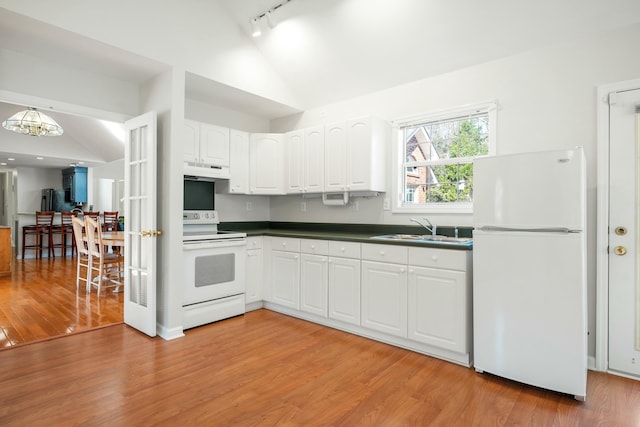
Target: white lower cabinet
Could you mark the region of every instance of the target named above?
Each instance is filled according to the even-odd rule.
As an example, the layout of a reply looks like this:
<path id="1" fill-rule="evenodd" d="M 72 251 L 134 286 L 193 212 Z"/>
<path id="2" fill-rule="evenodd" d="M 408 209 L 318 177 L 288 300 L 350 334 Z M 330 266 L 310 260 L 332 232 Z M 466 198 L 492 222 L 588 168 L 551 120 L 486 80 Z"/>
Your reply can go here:
<path id="1" fill-rule="evenodd" d="M 263 300 L 263 292 L 262 294 L 264 271 L 262 241 L 262 237 L 247 237 L 246 264 L 246 279 L 245 302 L 247 304 L 257 302 Z"/>
<path id="2" fill-rule="evenodd" d="M 267 284 L 263 293 L 268 308 L 362 335 L 469 366 L 471 362 L 471 251 L 463 251 L 434 248 L 422 248 L 393 245 L 272 237 L 265 244 L 265 253 L 271 253 L 265 266 Z M 248 253 L 257 249 L 248 244 Z"/>
<path id="3" fill-rule="evenodd" d="M 400 337 L 407 338 L 407 268 L 403 265 L 366 261 L 362 261 L 362 314 L 361 325 L 368 328 Z"/>
<path id="4" fill-rule="evenodd" d="M 467 348 L 467 297 L 465 272 L 409 266 L 408 283 L 408 338 L 438 347 L 458 352 L 465 352 Z"/>
<path id="5" fill-rule="evenodd" d="M 334 319 L 356 325 L 360 325 L 360 318 L 361 314 L 360 305 L 361 296 L 360 287 L 361 261 L 358 259 L 331 257 L 328 261 L 328 317 Z"/>
<path id="6" fill-rule="evenodd" d="M 328 289 L 328 283 L 327 256 L 321 255 L 301 254 L 300 261 L 301 270 L 300 291 L 300 310 L 315 314 L 323 317 L 327 317 Z"/>
<path id="7" fill-rule="evenodd" d="M 292 308 L 297 310 L 300 309 L 299 297 L 300 281 L 300 257 L 299 253 L 276 250 L 271 250 L 271 301 L 282 306 Z"/>

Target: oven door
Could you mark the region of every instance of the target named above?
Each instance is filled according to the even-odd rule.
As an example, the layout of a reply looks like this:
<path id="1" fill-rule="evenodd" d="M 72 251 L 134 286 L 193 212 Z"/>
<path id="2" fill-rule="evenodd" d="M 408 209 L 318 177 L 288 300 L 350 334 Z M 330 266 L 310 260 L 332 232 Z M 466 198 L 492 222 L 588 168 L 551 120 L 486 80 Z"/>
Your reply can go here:
<path id="1" fill-rule="evenodd" d="M 245 293 L 246 239 L 230 240 L 221 239 L 203 242 L 183 242 L 184 256 L 183 306 L 200 303 L 226 297 Z"/>

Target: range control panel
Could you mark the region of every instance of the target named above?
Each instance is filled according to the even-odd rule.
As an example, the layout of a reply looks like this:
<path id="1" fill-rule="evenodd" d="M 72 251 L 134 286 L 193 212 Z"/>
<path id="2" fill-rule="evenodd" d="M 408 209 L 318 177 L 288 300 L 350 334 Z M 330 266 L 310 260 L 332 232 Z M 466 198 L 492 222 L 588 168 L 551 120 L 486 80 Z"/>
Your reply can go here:
<path id="1" fill-rule="evenodd" d="M 219 219 L 218 215 L 216 211 L 183 211 L 183 224 L 219 224 Z"/>

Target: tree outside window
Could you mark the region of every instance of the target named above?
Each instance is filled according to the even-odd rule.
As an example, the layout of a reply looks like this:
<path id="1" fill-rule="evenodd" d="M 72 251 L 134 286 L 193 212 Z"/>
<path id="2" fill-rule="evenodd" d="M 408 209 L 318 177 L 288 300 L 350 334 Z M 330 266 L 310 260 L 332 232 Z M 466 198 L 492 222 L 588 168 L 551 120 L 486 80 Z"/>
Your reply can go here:
<path id="1" fill-rule="evenodd" d="M 434 121 L 426 121 L 420 124 L 403 127 L 405 161 L 403 165 L 403 205 L 466 203 L 471 203 L 473 198 L 473 158 L 489 154 L 489 115 L 486 111 L 470 115 Z"/>

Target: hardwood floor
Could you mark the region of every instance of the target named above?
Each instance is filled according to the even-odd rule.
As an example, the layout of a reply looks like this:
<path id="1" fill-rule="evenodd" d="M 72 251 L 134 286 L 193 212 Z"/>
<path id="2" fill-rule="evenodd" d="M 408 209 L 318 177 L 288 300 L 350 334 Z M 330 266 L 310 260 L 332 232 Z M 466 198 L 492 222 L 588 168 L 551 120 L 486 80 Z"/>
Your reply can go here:
<path id="1" fill-rule="evenodd" d="M 108 290 L 98 299 L 95 289 L 89 295 L 82 286 L 76 293 L 76 257 L 57 257 L 53 258 L 18 260 L 13 261 L 11 276 L 0 277 L 0 350 L 55 337 L 76 333 L 117 323 L 123 323 L 123 293 L 114 294 Z"/>
<path id="2" fill-rule="evenodd" d="M 640 424 L 640 382 L 596 372 L 589 373 L 587 402 L 581 403 L 568 396 L 523 385 L 405 350 L 265 310 L 259 311 L 186 331 L 186 337 L 170 341 L 147 337 L 123 324 L 0 352 L 0 425 L 88 425 L 130 426 L 137 425 L 231 426 L 267 426 L 280 425 L 303 426 L 483 426 L 487 425 L 576 426 L 636 426 Z"/>

